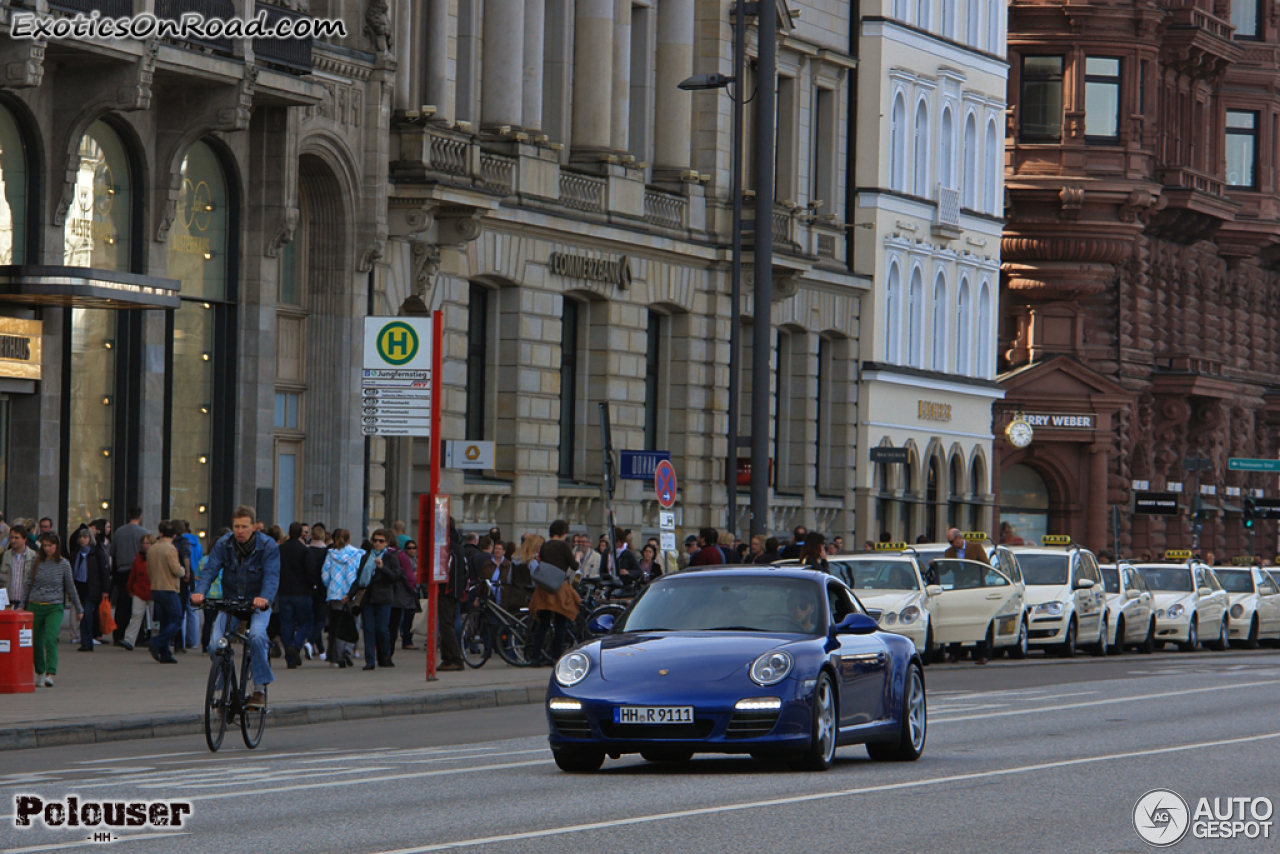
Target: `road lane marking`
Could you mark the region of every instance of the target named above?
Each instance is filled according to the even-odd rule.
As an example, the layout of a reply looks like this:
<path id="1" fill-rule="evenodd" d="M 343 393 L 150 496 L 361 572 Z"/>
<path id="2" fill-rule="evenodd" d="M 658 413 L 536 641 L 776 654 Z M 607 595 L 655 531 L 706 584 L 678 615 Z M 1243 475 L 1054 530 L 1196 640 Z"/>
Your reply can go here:
<path id="1" fill-rule="evenodd" d="M 1272 685 L 1280 685 L 1280 680 L 1269 680 L 1259 682 L 1243 683 L 1191 689 L 1177 691 L 1107 699 L 1033 708 L 993 712 L 977 715 L 965 715 L 945 718 L 941 720 L 930 719 L 929 724 L 975 720 L 984 720 L 995 717 L 1023 715 L 1115 704 L 1167 698 L 1203 693 Z"/>
<path id="2" fill-rule="evenodd" d="M 1031 697 L 1025 698 L 1029 701 L 1037 701 L 1061 699 L 1066 697 L 1096 695 L 1101 692 L 1095 691 L 1085 691 L 1081 692 L 1074 692 L 1062 694 L 1050 695 L 1039 697 Z"/>
<path id="3" fill-rule="evenodd" d="M 1189 744 L 1170 747 L 1058 761 L 1025 766 L 835 791 L 693 809 L 516 833 L 469 839 L 418 847 L 386 850 L 375 854 L 415 854 L 542 838 L 678 819 L 796 804 L 999 777 L 1116 760 L 1130 759 L 1280 738 L 1280 731 L 1262 735 Z"/>
<path id="4" fill-rule="evenodd" d="M 15 848 L 0 849 L 0 854 L 32 854 L 36 852 L 62 850 L 78 847 L 97 845 L 104 845 L 89 839 L 76 842 L 63 842 L 52 844 Z M 188 832 L 164 832 L 160 833 L 125 835 L 116 837 L 111 845 L 136 841 L 144 841 L 190 835 Z"/>
<path id="5" fill-rule="evenodd" d="M 149 761 L 157 759 L 185 756 L 199 755 L 205 751 L 187 751 L 183 752 L 165 753 L 131 757 L 130 758 L 135 761 Z M 102 764 L 117 761 L 116 759 L 99 759 L 97 760 L 85 760 L 75 761 L 71 764 L 80 765 L 89 765 Z"/>

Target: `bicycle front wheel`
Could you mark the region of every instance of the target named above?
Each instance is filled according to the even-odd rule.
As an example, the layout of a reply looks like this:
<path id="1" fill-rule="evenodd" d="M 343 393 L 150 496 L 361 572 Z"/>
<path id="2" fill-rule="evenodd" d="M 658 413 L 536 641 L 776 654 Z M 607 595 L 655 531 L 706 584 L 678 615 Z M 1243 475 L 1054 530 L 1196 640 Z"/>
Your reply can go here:
<path id="1" fill-rule="evenodd" d="M 233 671 L 229 660 L 220 656 L 212 663 L 207 684 L 204 713 L 205 736 L 207 745 L 212 752 L 218 751 L 222 743 L 226 731 L 228 719 L 228 705 L 235 689 Z"/>
<path id="2" fill-rule="evenodd" d="M 486 614 L 480 610 L 474 610 L 464 615 L 462 622 L 461 644 L 464 663 L 470 668 L 478 668 L 484 665 L 491 656 L 493 645 L 491 632 L 486 620 Z"/>
<path id="3" fill-rule="evenodd" d="M 253 677 L 249 656 L 245 655 L 242 666 L 242 700 L 241 723 L 242 738 L 247 748 L 254 749 L 260 744 L 265 727 L 268 686 L 257 684 Z M 250 708 L 246 705 L 257 690 L 263 694 L 263 705 L 259 708 Z"/>

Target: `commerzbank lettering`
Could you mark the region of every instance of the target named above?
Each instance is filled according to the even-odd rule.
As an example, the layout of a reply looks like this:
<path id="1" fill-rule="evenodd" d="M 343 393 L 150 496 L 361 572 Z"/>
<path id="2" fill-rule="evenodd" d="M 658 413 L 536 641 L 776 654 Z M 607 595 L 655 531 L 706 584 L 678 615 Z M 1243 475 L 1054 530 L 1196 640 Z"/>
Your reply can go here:
<path id="1" fill-rule="evenodd" d="M 611 284 L 623 289 L 629 289 L 632 279 L 629 260 L 625 255 L 615 260 L 582 256 L 557 252 L 551 254 L 549 261 L 550 269 L 553 274 L 569 278 L 575 278 Z"/>

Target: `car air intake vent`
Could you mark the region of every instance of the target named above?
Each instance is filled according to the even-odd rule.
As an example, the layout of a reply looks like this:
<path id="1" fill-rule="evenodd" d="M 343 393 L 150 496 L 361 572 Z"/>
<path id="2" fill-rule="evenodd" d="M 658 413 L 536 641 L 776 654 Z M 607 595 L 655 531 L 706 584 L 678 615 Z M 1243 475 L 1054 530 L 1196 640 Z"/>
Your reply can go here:
<path id="1" fill-rule="evenodd" d="M 563 736 L 574 738 L 590 738 L 592 734 L 586 713 L 582 711 L 552 711 L 552 717 L 556 730 Z"/>
<path id="2" fill-rule="evenodd" d="M 696 720 L 691 724 L 659 724 L 655 725 L 639 724 L 620 724 L 609 721 L 601 721 L 599 725 L 602 732 L 607 738 L 635 740 L 654 739 L 705 739 L 710 735 L 714 727 L 714 720 Z"/>
<path id="3" fill-rule="evenodd" d="M 779 710 L 746 711 L 735 712 L 727 727 L 725 737 L 729 739 L 750 738 L 762 736 L 769 734 L 775 726 L 780 714 Z"/>

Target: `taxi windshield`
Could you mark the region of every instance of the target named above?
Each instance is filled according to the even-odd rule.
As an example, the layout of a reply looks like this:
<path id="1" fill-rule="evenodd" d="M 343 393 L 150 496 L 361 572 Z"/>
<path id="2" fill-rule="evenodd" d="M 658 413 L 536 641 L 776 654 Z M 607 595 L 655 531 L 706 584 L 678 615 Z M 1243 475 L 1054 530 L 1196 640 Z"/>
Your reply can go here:
<path id="1" fill-rule="evenodd" d="M 1193 591 L 1191 573 L 1188 568 L 1177 566 L 1143 566 L 1138 568 L 1148 587 L 1155 591 L 1178 592 L 1189 592 Z"/>
<path id="2" fill-rule="evenodd" d="M 621 619 L 616 631 L 629 632 L 685 631 L 748 631 L 814 634 L 824 630 L 821 586 L 810 579 L 691 573 L 682 577 L 672 577 L 650 586 Z"/>
<path id="3" fill-rule="evenodd" d="M 1068 581 L 1070 566 L 1070 556 L 1066 554 L 1049 554 L 1021 553 L 1017 557 L 1027 586 L 1045 585 L 1065 585 Z"/>
<path id="4" fill-rule="evenodd" d="M 835 562 L 831 564 L 831 572 L 841 578 L 849 587 L 857 590 L 919 590 L 917 575 L 909 561 L 901 560 L 857 560 Z"/>
<path id="5" fill-rule="evenodd" d="M 1215 570 L 1222 587 L 1229 593 L 1254 593 L 1253 579 L 1249 570 L 1223 570 Z"/>
<path id="6" fill-rule="evenodd" d="M 1119 592 L 1119 585 L 1118 570 L 1114 567 L 1100 566 L 1099 569 L 1103 579 L 1106 592 L 1114 594 Z"/>

